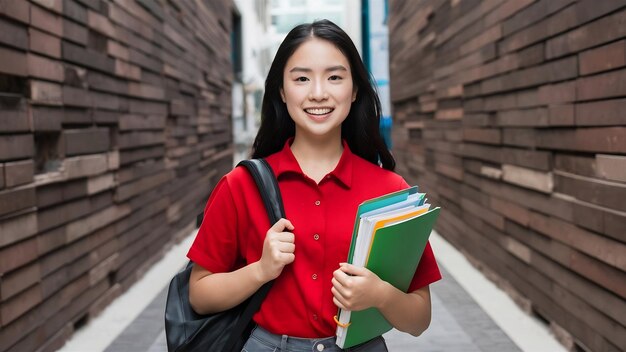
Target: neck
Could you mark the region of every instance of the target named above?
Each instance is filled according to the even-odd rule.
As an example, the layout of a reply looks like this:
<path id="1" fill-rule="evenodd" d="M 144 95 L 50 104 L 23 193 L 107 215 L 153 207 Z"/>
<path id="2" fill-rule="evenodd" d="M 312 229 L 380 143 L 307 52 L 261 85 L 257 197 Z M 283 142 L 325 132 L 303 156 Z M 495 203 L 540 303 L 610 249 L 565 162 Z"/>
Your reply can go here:
<path id="1" fill-rule="evenodd" d="M 318 138 L 312 139 L 305 136 L 296 134 L 291 147 L 292 152 L 299 164 L 302 170 L 306 175 L 319 182 L 321 178 L 333 170 L 339 162 L 343 151 L 343 147 L 340 133 L 339 135 L 326 138 Z"/>
<path id="2" fill-rule="evenodd" d="M 309 160 L 316 162 L 323 162 L 324 160 L 335 159 L 338 161 L 343 151 L 343 147 L 341 137 L 340 135 L 327 138 L 318 138 L 312 139 L 305 136 L 296 134 L 293 142 L 291 146 L 291 150 L 298 160 L 299 162 Z"/>

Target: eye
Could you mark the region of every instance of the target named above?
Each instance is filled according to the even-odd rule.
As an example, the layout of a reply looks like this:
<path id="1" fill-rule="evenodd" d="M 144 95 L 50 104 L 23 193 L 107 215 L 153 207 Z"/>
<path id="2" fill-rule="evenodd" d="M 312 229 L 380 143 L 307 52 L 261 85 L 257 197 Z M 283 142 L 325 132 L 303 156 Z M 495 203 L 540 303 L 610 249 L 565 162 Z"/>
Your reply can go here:
<path id="1" fill-rule="evenodd" d="M 342 78 L 342 77 L 337 75 L 333 75 L 329 77 L 329 80 L 334 81 L 343 79 Z"/>
<path id="2" fill-rule="evenodd" d="M 308 78 L 303 76 L 299 77 L 298 77 L 294 80 L 297 82 L 304 82 L 308 81 Z"/>

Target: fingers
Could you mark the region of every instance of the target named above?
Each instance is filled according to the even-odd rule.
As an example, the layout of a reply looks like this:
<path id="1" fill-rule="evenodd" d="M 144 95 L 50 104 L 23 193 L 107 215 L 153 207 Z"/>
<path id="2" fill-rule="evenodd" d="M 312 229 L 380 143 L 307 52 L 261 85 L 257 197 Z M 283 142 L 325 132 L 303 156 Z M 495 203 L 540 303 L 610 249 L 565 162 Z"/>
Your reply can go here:
<path id="1" fill-rule="evenodd" d="M 295 259 L 295 235 L 291 232 L 294 228 L 289 220 L 283 218 L 278 221 L 267 231 L 264 243 L 263 253 L 261 259 L 263 269 L 268 275 L 272 279 L 278 276 L 286 265 L 291 264 Z"/>
<path id="2" fill-rule="evenodd" d="M 294 253 L 295 249 L 295 244 L 291 242 L 286 242 L 282 241 L 277 244 L 277 249 L 282 253 Z"/>
<path id="3" fill-rule="evenodd" d="M 333 273 L 333 277 L 332 281 L 334 286 L 347 287 L 351 287 L 352 285 L 352 278 L 344 272 L 340 269 L 335 270 Z"/>
<path id="4" fill-rule="evenodd" d="M 331 281 L 333 286 L 332 286 L 331 290 L 335 296 L 338 296 L 344 299 L 349 299 L 351 296 L 351 291 L 347 288 L 340 284 L 339 281 L 334 278 Z"/>
<path id="5" fill-rule="evenodd" d="M 294 227 L 288 219 L 280 218 L 267 232 L 266 237 L 271 241 L 275 241 L 293 243 L 295 242 L 295 235 L 288 231 L 293 231 Z"/>
<path id="6" fill-rule="evenodd" d="M 285 265 L 289 264 L 293 262 L 295 258 L 295 244 L 291 243 L 283 242 L 278 242 L 273 248 L 273 257 L 279 262 Z"/>
<path id="7" fill-rule="evenodd" d="M 292 253 L 281 253 L 280 255 L 280 259 L 281 263 L 285 265 L 290 264 L 295 260 L 295 255 Z"/>
<path id="8" fill-rule="evenodd" d="M 266 240 L 269 244 L 270 248 L 271 248 L 280 252 L 291 253 L 295 252 L 295 238 L 294 234 L 290 233 L 274 233 L 268 232 Z"/>
<path id="9" fill-rule="evenodd" d="M 349 310 L 356 310 L 355 308 L 357 307 L 353 301 L 353 291 L 341 286 L 337 280 L 333 278 L 333 286 L 331 289 L 333 296 L 333 300 L 336 306 L 342 309 Z"/>
<path id="10" fill-rule="evenodd" d="M 333 272 L 332 285 L 331 291 L 336 305 L 340 308 L 355 311 L 364 309 L 374 306 L 375 300 L 377 296 L 376 291 L 377 284 L 380 279 L 374 274 L 366 268 L 360 267 L 345 263 L 341 263 L 339 268 Z"/>
<path id="11" fill-rule="evenodd" d="M 338 270 L 340 270 L 345 273 L 349 275 L 358 276 L 363 276 L 367 275 L 368 270 L 364 267 L 357 266 L 347 263 L 340 263 L 340 266 Z"/>
<path id="12" fill-rule="evenodd" d="M 271 226 L 268 232 L 285 232 L 285 230 L 292 231 L 294 230 L 294 227 L 290 221 L 286 219 L 282 218 L 276 222 L 276 223 Z"/>
<path id="13" fill-rule="evenodd" d="M 335 288 L 331 289 L 333 292 L 334 298 L 333 296 L 333 301 L 336 306 L 344 310 L 350 310 L 347 305 L 345 300 L 337 293 L 336 292 Z"/>
<path id="14" fill-rule="evenodd" d="M 293 239 L 291 239 L 291 242 L 286 241 L 282 241 L 277 238 L 270 239 L 269 245 L 272 257 L 277 261 L 285 265 L 290 263 L 294 261 L 295 244 L 293 243 Z"/>
<path id="15" fill-rule="evenodd" d="M 369 275 L 369 270 L 363 267 L 354 266 L 354 265 L 346 263 L 340 263 L 340 267 L 333 272 L 333 277 L 343 286 L 348 288 L 352 288 L 356 282 L 359 277 L 365 277 Z"/>
<path id="16" fill-rule="evenodd" d="M 268 233 L 268 236 L 272 237 L 269 239 L 282 242 L 289 243 L 294 243 L 295 241 L 295 236 L 293 233 L 289 232 L 279 232 L 277 233 Z"/>
<path id="17" fill-rule="evenodd" d="M 272 251 L 277 251 L 277 253 L 293 253 L 295 250 L 295 235 L 291 232 L 283 232 L 283 230 L 291 228 L 292 230 L 293 227 L 289 221 L 282 218 L 274 224 L 268 231 L 266 235 L 266 241 L 269 245 Z"/>
<path id="18" fill-rule="evenodd" d="M 331 280 L 332 286 L 331 291 L 333 295 L 344 307 L 349 306 L 348 302 L 352 297 L 353 292 L 351 286 L 353 285 L 352 278 L 347 275 L 338 269 L 333 273 L 333 277 Z"/>

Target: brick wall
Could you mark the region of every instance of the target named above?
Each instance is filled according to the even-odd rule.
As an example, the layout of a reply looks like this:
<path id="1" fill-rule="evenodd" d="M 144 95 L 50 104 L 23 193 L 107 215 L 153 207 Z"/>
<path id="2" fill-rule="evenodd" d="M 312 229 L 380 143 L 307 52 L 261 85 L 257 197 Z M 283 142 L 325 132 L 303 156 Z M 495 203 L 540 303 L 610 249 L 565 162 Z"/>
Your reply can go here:
<path id="1" fill-rule="evenodd" d="M 231 1 L 73 0 L 0 0 L 0 351 L 55 350 L 78 327 L 126 289 L 177 239 L 191 232 L 195 215 L 200 212 L 216 179 L 232 167 L 230 29 Z"/>
<path id="2" fill-rule="evenodd" d="M 626 343 L 626 0 L 446 0 L 406 1 L 392 0 L 389 9 L 391 86 L 395 122 L 394 137 L 399 172 L 421 187 L 443 210 L 436 229 L 529 310 L 551 324 L 566 345 L 594 351 L 619 351 Z"/>

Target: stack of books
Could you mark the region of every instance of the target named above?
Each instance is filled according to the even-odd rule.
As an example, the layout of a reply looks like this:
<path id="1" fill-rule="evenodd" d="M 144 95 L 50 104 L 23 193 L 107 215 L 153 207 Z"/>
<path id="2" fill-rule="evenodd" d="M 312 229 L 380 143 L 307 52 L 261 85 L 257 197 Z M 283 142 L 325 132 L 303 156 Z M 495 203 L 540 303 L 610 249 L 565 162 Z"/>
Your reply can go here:
<path id="1" fill-rule="evenodd" d="M 403 292 L 407 292 L 439 212 L 441 208 L 430 209 L 430 204 L 426 203 L 425 193 L 418 193 L 418 188 L 416 186 L 366 201 L 358 207 L 348 259 L 348 263 L 365 267 Z M 337 319 L 336 344 L 342 348 L 348 348 L 367 341 L 389 331 L 392 327 L 376 308 L 369 308 L 361 311 L 351 311 L 339 309 Z"/>

